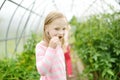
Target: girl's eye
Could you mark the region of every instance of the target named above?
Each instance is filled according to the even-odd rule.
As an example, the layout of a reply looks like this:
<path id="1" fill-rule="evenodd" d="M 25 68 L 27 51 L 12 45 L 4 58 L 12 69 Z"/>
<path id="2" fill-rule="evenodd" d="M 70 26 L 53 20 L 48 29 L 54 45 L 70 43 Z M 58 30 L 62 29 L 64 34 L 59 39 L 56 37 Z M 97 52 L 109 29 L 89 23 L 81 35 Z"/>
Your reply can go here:
<path id="1" fill-rule="evenodd" d="M 64 31 L 66 28 L 63 28 Z"/>
<path id="2" fill-rule="evenodd" d="M 55 30 L 59 30 L 59 28 L 55 28 Z"/>

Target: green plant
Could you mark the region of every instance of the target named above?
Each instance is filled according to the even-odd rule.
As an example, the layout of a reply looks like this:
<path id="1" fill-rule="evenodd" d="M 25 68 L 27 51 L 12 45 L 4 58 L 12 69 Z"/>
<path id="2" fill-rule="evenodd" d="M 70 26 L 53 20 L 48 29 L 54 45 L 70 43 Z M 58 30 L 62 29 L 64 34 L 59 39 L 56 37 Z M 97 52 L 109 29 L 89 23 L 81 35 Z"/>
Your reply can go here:
<path id="1" fill-rule="evenodd" d="M 119 47 L 120 43 L 120 26 L 119 28 L 120 23 L 120 15 L 119 13 L 115 13 L 111 15 L 109 14 L 98 15 L 92 16 L 85 22 L 78 22 L 76 18 L 73 18 L 71 22 L 70 21 L 71 25 L 75 26 L 76 28 L 74 32 L 75 37 L 74 37 L 75 39 L 73 47 L 76 52 L 83 61 L 86 66 L 84 67 L 86 67 L 84 71 L 88 77 L 89 76 L 90 76 L 90 80 L 119 80 L 120 78 L 120 45 Z M 119 18 L 117 18 L 118 16 Z"/>
<path id="2" fill-rule="evenodd" d="M 32 34 L 31 38 L 29 38 L 24 46 L 24 48 L 23 52 L 19 55 L 18 55 L 16 59 L 12 60 L 14 59 L 9 59 L 5 60 L 5 59 L 0 61 L 0 80 L 37 80 L 39 79 L 39 75 L 36 69 L 35 60 L 35 46 L 38 41 L 37 40 L 37 36 L 34 34 Z"/>

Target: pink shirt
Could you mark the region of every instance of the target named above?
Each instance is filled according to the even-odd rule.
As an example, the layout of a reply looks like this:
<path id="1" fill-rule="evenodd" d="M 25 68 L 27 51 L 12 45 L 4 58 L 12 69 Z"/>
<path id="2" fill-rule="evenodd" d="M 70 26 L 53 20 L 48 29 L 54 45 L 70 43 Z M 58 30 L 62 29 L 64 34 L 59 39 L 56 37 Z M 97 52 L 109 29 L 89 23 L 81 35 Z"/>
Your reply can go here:
<path id="1" fill-rule="evenodd" d="M 46 47 L 42 45 L 43 41 L 42 41 L 36 45 L 36 63 L 37 69 L 39 73 L 41 76 L 40 80 L 66 80 L 66 72 L 65 65 L 64 54 L 62 48 L 58 46 L 56 49 L 54 49 L 50 47 Z"/>

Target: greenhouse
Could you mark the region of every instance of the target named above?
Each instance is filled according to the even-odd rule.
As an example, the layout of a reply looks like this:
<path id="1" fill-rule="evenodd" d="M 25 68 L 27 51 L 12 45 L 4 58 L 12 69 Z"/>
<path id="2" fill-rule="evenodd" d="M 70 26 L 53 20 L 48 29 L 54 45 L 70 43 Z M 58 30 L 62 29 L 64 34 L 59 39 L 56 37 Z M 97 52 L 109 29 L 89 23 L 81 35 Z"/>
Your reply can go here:
<path id="1" fill-rule="evenodd" d="M 0 80 L 120 80 L 120 0 L 63 0 L 6 0 L 0 0 Z M 57 65 L 52 66 L 58 61 L 54 61 L 58 59 L 53 55 L 54 51 L 57 55 L 59 52 L 63 53 L 60 60 Z M 54 71 L 54 67 L 59 66 L 58 73 Z M 66 31 L 68 31 L 67 42 L 65 38 Z M 54 20 L 53 18 L 49 19 L 51 17 L 48 15 L 51 15 L 57 19 Z M 63 76 L 62 68 L 65 71 Z M 42 71 L 44 72 L 47 71 L 43 76 Z M 66 44 L 69 45 L 66 50 Z M 63 59 L 64 67 L 63 65 L 61 59 Z M 60 49 L 57 49 L 59 44 Z M 59 16 L 55 17 L 55 16 L 59 14 Z M 40 43 L 44 41 L 44 44 Z M 43 56 L 43 50 L 45 53 Z M 66 79 L 63 79 L 64 75 Z M 38 48 L 36 47 L 40 44 Z M 41 45 L 46 45 L 42 47 Z M 46 22 L 48 18 L 49 20 Z M 47 39 L 49 39 L 48 41 L 47 43 Z M 48 38 L 44 37 L 47 36 Z M 52 13 L 53 10 L 53 15 Z M 58 60 L 59 61 L 59 57 Z"/>

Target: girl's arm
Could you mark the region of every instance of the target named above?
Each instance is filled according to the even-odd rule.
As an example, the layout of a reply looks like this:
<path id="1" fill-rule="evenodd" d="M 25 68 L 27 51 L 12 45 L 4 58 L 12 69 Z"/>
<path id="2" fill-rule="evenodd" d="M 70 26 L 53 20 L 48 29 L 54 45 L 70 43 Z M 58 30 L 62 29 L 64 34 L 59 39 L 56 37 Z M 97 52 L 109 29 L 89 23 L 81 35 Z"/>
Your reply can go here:
<path id="1" fill-rule="evenodd" d="M 54 49 L 50 47 L 47 48 L 45 52 L 44 49 L 42 46 L 37 45 L 36 48 L 36 63 L 37 69 L 40 74 L 40 75 L 44 76 L 45 75 L 50 71 L 52 64 L 55 58 L 56 53 L 55 55 L 56 52 L 55 49 Z"/>

